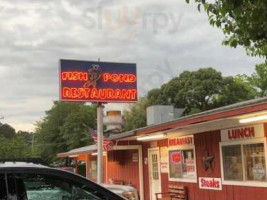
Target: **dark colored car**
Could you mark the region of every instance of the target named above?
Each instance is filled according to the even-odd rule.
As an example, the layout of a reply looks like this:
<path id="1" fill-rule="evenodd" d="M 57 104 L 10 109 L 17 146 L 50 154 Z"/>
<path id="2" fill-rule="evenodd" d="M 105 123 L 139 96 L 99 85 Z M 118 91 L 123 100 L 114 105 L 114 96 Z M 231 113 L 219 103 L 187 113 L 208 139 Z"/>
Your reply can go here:
<path id="1" fill-rule="evenodd" d="M 26 162 L 6 162 L 0 161 L 0 200 L 126 200 L 121 197 L 101 186 L 93 182 L 73 173 L 43 166 L 43 165 Z"/>

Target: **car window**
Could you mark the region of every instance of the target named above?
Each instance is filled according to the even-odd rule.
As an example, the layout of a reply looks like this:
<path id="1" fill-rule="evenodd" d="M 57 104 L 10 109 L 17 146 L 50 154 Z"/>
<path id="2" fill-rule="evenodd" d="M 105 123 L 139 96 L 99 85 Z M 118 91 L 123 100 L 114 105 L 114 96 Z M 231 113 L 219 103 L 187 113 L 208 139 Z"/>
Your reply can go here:
<path id="1" fill-rule="evenodd" d="M 6 200 L 7 198 L 6 183 L 5 178 L 5 174 L 0 174 L 0 200 Z"/>
<path id="2" fill-rule="evenodd" d="M 9 195 L 9 200 L 47 200 L 47 199 L 52 200 L 96 200 L 109 199 L 98 192 L 100 191 L 95 191 L 89 187 L 80 183 L 67 179 L 65 179 L 55 176 L 40 174 L 8 174 L 9 187 L 8 188 L 9 192 L 8 197 Z M 16 192 L 17 198 L 14 198 L 14 196 Z"/>

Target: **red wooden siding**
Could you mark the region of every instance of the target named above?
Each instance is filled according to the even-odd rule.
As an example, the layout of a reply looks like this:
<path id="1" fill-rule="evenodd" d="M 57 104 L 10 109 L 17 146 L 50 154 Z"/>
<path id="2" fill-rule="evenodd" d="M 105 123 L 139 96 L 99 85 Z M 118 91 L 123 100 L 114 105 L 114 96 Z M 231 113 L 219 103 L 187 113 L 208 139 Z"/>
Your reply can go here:
<path id="1" fill-rule="evenodd" d="M 197 177 L 216 177 L 221 178 L 220 167 L 219 142 L 220 140 L 220 132 L 218 131 L 214 131 L 212 132 L 202 133 L 194 136 L 195 149 L 196 153 L 197 175 Z M 162 182 L 162 190 L 163 192 L 168 191 L 168 185 L 176 185 L 187 186 L 189 191 L 189 200 L 216 200 L 223 199 L 222 196 L 222 191 L 202 190 L 199 189 L 198 183 L 187 183 L 168 181 L 168 175 L 167 173 L 163 173 L 161 174 Z M 215 158 L 214 163 L 214 167 L 213 171 L 209 170 L 210 171 L 205 171 L 202 163 L 202 158 L 204 155 L 206 151 L 208 151 L 210 155 L 214 156 Z M 166 144 L 166 141 L 162 141 L 158 143 L 161 144 Z"/>
<path id="2" fill-rule="evenodd" d="M 227 186 L 223 185 L 222 191 L 208 190 L 199 189 L 198 183 L 192 183 L 174 182 L 168 181 L 168 173 L 161 173 L 162 187 L 162 191 L 164 192 L 168 190 L 168 185 L 180 185 L 188 187 L 189 195 L 189 200 L 248 200 L 267 199 L 267 188 L 254 187 L 240 186 Z M 198 134 L 194 135 L 195 150 L 196 154 L 197 173 L 197 177 L 208 177 L 221 178 L 220 155 L 219 143 L 221 138 L 220 137 L 220 130 L 216 131 L 212 131 Z M 202 163 L 202 158 L 205 154 L 206 151 L 208 151 L 210 155 L 214 157 L 213 165 L 214 169 L 206 171 L 205 170 Z M 167 146 L 166 139 L 158 142 L 158 147 Z M 265 136 L 267 135 L 267 124 L 264 124 Z M 149 187 L 145 191 L 149 194 Z M 145 198 L 147 200 L 150 198 Z"/>
<path id="3" fill-rule="evenodd" d="M 143 178 L 144 184 L 144 198 L 145 200 L 149 200 L 150 199 L 150 195 L 149 180 L 149 175 L 148 162 L 147 164 L 148 158 L 148 148 L 150 148 L 150 144 L 148 143 L 143 143 L 142 147 L 143 151 L 142 153 L 143 155 L 143 176 L 144 180 Z"/>
<path id="4" fill-rule="evenodd" d="M 168 181 L 168 173 L 161 173 L 162 192 L 166 192 L 169 185 L 179 185 L 188 187 L 189 195 L 189 200 L 256 200 L 267 199 L 267 188 L 240 186 L 229 186 L 223 185 L 221 191 L 199 189 L 198 183 L 174 182 Z M 220 130 L 213 131 L 196 134 L 194 135 L 195 153 L 197 168 L 197 178 L 202 177 L 208 177 L 221 178 L 220 152 L 219 145 L 221 139 Z M 132 153 L 137 153 L 137 150 L 122 150 L 120 151 L 114 151 L 108 152 L 107 174 L 108 178 L 111 178 L 125 181 L 126 184 L 132 183 L 139 190 L 139 178 L 138 162 L 132 162 Z M 149 200 L 150 198 L 149 173 L 148 166 L 148 148 L 155 147 L 166 147 L 168 144 L 167 139 L 155 142 L 146 142 L 142 143 L 143 165 L 144 196 L 144 200 Z M 202 161 L 202 157 L 204 156 L 207 150 L 211 156 L 214 156 L 213 166 L 213 170 L 205 171 Z M 265 136 L 267 136 L 267 123 L 264 124 Z"/>
<path id="5" fill-rule="evenodd" d="M 107 180 L 111 178 L 111 179 L 120 180 L 124 181 L 124 184 L 129 184 L 133 185 L 139 192 L 139 163 L 137 162 L 133 162 L 132 157 L 133 153 L 138 153 L 138 151 L 136 150 L 117 150 L 119 151 L 114 151 L 108 152 L 107 174 Z"/>

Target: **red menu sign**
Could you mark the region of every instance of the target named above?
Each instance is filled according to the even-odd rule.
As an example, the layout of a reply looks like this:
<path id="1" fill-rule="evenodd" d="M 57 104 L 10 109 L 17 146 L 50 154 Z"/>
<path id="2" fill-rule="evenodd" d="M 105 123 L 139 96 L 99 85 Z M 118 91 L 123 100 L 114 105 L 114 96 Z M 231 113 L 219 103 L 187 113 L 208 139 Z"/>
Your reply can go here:
<path id="1" fill-rule="evenodd" d="M 181 151 L 174 151 L 170 153 L 170 158 L 171 164 L 180 164 L 184 162 L 184 159 Z"/>
<path id="2" fill-rule="evenodd" d="M 250 139 L 255 138 L 264 137 L 264 129 L 263 124 L 258 124 L 260 125 L 255 125 L 240 127 L 238 127 L 230 129 L 221 130 L 221 141 L 230 141 L 237 140 Z"/>
<path id="3" fill-rule="evenodd" d="M 191 136 L 177 137 L 173 138 L 169 138 L 168 143 L 169 146 L 176 146 L 189 145 L 193 145 L 194 143 L 194 139 L 192 135 Z"/>

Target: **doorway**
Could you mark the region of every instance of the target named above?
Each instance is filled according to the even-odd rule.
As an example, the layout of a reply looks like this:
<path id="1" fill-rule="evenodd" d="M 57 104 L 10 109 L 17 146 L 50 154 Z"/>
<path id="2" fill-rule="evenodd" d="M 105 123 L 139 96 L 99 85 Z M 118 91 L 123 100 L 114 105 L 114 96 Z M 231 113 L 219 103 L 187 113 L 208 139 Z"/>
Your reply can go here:
<path id="1" fill-rule="evenodd" d="M 160 193 L 161 191 L 161 181 L 160 166 L 160 162 L 159 149 L 158 147 L 156 148 L 149 148 L 148 151 L 148 157 L 149 175 L 150 194 L 150 200 L 156 200 L 155 192 L 156 193 Z"/>

